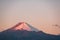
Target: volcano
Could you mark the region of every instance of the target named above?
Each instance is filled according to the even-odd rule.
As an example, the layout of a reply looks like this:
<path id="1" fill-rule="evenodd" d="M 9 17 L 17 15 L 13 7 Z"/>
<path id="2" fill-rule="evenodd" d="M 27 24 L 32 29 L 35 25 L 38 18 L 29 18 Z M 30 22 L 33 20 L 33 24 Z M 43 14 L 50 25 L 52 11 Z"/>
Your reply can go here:
<path id="1" fill-rule="evenodd" d="M 19 22 L 19 23 L 13 26 L 13 27 L 3 31 L 0 33 L 0 40 L 60 40 L 60 35 L 53 35 L 45 33 L 42 31 L 40 31 L 29 24 L 24 22 Z"/>
<path id="2" fill-rule="evenodd" d="M 19 22 L 19 23 L 13 26 L 12 28 L 8 29 L 9 30 L 22 30 L 31 31 L 36 31 L 36 32 L 40 31 L 29 24 L 24 22 Z"/>

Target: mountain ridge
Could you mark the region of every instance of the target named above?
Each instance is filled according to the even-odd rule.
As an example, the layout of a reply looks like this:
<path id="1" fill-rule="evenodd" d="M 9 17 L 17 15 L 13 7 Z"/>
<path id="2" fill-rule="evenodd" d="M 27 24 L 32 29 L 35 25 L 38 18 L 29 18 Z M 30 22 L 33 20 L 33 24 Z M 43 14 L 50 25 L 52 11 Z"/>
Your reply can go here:
<path id="1" fill-rule="evenodd" d="M 37 29 L 30 25 L 30 24 L 22 22 L 21 23 L 19 23 L 12 27 L 13 27 L 8 29 L 10 29 L 0 32 L 0 40 L 60 40 L 60 35 L 51 35 L 51 34 L 44 33 L 43 31 L 39 31 L 40 30 L 36 31 Z M 24 30 L 19 30 L 20 29 L 20 27 L 24 26 L 25 27 L 23 24 L 29 25 L 27 27 L 34 29 L 34 30 L 30 31 L 24 29 Z M 14 28 L 18 27 L 19 29 L 18 30 L 15 30 Z M 18 26 L 22 24 L 22 26 Z M 14 29 L 14 30 L 13 29 Z M 35 30 L 35 31 L 34 31 Z"/>
<path id="2" fill-rule="evenodd" d="M 6 30 L 3 31 L 12 30 L 25 30 L 30 31 L 34 31 L 38 32 L 39 30 L 35 28 L 31 25 L 25 22 L 20 22 L 16 24 L 10 28 Z"/>

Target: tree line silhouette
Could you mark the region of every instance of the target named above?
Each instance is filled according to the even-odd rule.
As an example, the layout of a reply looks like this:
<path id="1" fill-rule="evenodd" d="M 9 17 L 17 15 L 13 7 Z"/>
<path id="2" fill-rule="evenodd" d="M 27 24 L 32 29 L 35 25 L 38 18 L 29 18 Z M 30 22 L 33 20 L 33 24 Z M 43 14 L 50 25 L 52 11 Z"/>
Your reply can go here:
<path id="1" fill-rule="evenodd" d="M 0 40 L 60 40 L 60 35 L 55 35 L 47 34 L 41 31 L 38 32 L 32 31 L 20 30 L 8 30 L 6 31 L 0 32 Z"/>

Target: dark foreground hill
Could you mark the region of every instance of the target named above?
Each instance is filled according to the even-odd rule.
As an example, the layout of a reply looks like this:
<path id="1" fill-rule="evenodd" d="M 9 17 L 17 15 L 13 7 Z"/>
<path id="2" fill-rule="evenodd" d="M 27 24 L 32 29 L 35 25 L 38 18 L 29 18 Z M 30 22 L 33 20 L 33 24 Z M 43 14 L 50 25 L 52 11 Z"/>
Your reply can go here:
<path id="1" fill-rule="evenodd" d="M 40 31 L 29 24 L 24 22 L 19 22 L 19 23 L 13 26 L 13 27 L 3 31 L 3 32 L 0 33 L 0 40 L 60 40 L 60 35 L 55 35 L 47 34 L 41 31 Z"/>
<path id="2" fill-rule="evenodd" d="M 32 31 L 20 30 L 15 30 L 17 31 L 12 30 L 8 30 L 8 31 L 1 32 L 0 35 L 0 40 L 60 40 L 60 35 L 53 35 L 47 34 L 41 31 L 38 32 Z"/>

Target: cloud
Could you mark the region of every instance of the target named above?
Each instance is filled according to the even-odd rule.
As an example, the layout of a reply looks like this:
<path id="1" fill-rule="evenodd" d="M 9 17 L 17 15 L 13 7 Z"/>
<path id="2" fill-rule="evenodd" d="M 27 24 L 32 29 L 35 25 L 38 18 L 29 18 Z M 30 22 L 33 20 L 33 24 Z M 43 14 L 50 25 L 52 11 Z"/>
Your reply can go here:
<path id="1" fill-rule="evenodd" d="M 56 24 L 52 26 L 59 27 L 60 29 L 60 25 Z"/>

